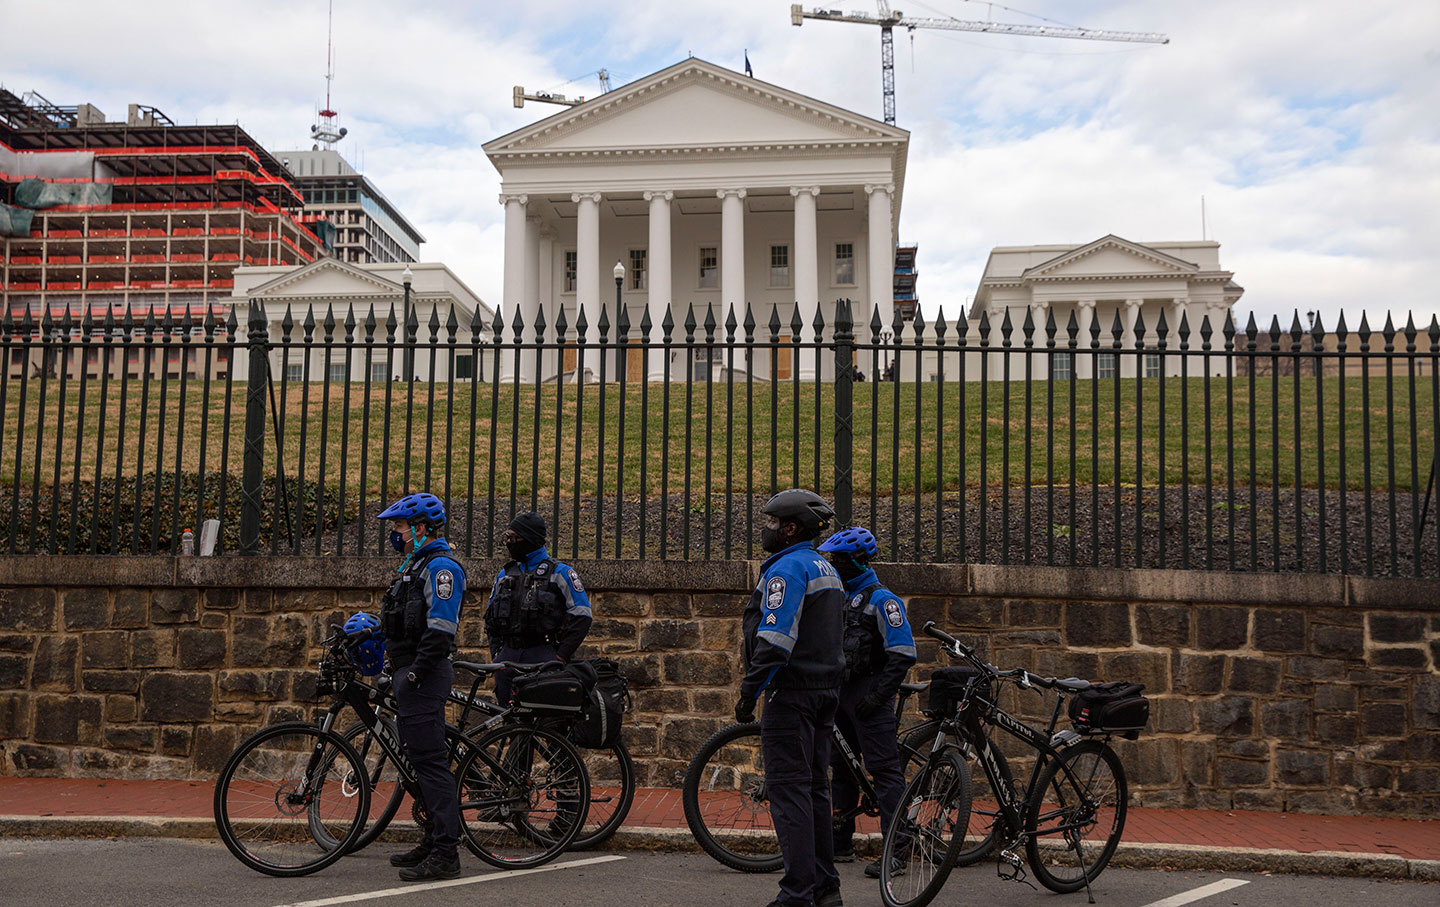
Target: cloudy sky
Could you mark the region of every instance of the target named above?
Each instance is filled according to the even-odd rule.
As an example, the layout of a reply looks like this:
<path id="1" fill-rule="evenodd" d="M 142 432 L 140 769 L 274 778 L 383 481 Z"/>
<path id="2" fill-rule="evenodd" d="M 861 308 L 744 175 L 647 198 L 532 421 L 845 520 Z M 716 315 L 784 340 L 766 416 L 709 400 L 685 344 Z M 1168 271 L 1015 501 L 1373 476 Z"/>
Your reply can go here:
<path id="1" fill-rule="evenodd" d="M 1205 0 L 1021 0 L 1018 7 L 954 0 L 896 0 L 907 14 L 1165 32 L 1172 42 L 1159 46 L 1037 39 L 922 30 L 896 33 L 897 124 L 913 132 L 900 239 L 920 243 L 920 292 L 928 312 L 957 313 L 974 290 L 993 245 L 1085 242 L 1111 232 L 1141 242 L 1200 238 L 1203 195 L 1209 237 L 1222 243 L 1221 261 L 1247 290 L 1241 308 L 1264 316 L 1319 309 L 1328 325 L 1339 310 L 1440 312 L 1440 293 L 1430 279 L 1440 234 L 1440 4 L 1430 0 Z M 497 176 L 480 144 L 552 112 L 554 107 L 511 105 L 511 85 L 590 95 L 600 90 L 593 72 L 607 67 L 618 86 L 692 54 L 740 71 L 747 48 L 756 77 L 877 118 L 881 116 L 878 28 L 811 21 L 794 29 L 784 0 L 635 0 L 613 4 L 534 0 L 525 3 L 335 0 L 336 83 L 333 101 L 351 133 L 341 147 L 426 234 L 425 259 L 445 261 L 489 302 L 501 297 L 502 228 Z M 303 146 L 324 92 L 326 0 L 148 0 L 140 5 L 72 0 L 0 0 L 0 82 L 17 93 L 35 89 L 56 103 L 92 102 L 117 119 L 131 102 L 154 104 L 179 122 L 238 122 L 274 151 Z"/>

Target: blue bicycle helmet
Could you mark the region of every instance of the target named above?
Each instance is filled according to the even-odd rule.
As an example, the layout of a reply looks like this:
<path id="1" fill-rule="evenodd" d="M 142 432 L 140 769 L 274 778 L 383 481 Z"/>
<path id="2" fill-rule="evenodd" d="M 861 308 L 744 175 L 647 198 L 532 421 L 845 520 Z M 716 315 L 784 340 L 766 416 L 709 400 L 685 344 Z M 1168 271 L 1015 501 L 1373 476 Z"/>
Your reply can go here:
<path id="1" fill-rule="evenodd" d="M 869 530 L 859 527 L 852 527 L 837 531 L 818 547 L 819 552 L 832 552 L 850 554 L 853 560 L 867 562 L 878 554 L 878 547 L 873 535 Z"/>
<path id="2" fill-rule="evenodd" d="M 433 525 L 446 523 L 445 507 L 438 497 L 429 493 L 423 492 L 404 496 L 390 505 L 376 517 L 381 520 L 400 519 L 414 522 L 423 520 Z"/>
<path id="3" fill-rule="evenodd" d="M 383 671 L 385 638 L 380 629 L 380 621 L 373 615 L 366 612 L 357 612 L 347 619 L 343 626 L 346 636 L 355 636 L 369 629 L 372 635 L 362 641 L 349 646 L 350 657 L 363 676 L 379 675 Z"/>

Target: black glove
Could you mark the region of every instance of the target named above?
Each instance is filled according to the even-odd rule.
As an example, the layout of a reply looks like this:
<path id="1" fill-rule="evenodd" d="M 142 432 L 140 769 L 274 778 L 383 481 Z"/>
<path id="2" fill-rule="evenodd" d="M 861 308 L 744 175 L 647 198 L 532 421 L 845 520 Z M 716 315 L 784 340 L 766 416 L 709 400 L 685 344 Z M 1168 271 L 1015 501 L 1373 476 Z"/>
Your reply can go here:
<path id="1" fill-rule="evenodd" d="M 755 720 L 754 707 L 755 709 L 755 699 L 742 695 L 735 706 L 734 715 L 737 722 L 746 723 L 751 722 Z"/>
<path id="2" fill-rule="evenodd" d="M 888 698 L 883 698 L 874 693 L 864 695 L 856 704 L 855 709 L 856 715 L 861 718 L 867 718 L 885 706 Z"/>

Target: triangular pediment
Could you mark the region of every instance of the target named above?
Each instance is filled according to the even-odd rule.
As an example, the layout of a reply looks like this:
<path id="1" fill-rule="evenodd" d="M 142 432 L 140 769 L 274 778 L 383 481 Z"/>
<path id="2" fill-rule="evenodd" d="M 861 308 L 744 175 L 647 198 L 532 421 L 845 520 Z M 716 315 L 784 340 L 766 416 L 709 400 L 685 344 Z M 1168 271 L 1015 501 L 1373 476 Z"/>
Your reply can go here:
<path id="1" fill-rule="evenodd" d="M 403 293 L 403 286 L 333 258 L 321 258 L 293 272 L 281 275 L 248 291 L 251 297 L 271 300 L 298 297 L 347 297 L 366 296 L 389 297 Z"/>
<path id="2" fill-rule="evenodd" d="M 1103 276 L 1173 276 L 1196 273 L 1200 270 L 1196 265 L 1150 247 L 1121 238 L 1112 234 L 1064 253 L 1027 269 L 1021 275 L 1023 279 L 1043 279 L 1084 278 Z"/>
<path id="3" fill-rule="evenodd" d="M 492 156 L 535 151 L 577 151 L 679 147 L 783 145 L 909 139 L 906 131 L 698 59 L 692 58 L 488 143 L 484 150 Z"/>

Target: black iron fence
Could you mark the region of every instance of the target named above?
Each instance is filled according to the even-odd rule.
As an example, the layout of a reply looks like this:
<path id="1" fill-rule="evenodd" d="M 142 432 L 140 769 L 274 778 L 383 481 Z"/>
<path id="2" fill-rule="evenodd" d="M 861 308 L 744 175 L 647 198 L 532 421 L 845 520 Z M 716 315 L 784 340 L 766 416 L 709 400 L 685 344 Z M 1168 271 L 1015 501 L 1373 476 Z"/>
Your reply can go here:
<path id="1" fill-rule="evenodd" d="M 1440 420 L 1440 323 L 1327 328 L 1225 323 L 1109 323 L 1004 318 L 858 325 L 841 299 L 833 321 L 691 307 L 633 321 L 625 306 L 533 323 L 408 317 L 351 308 L 289 312 L 272 324 L 260 304 L 236 312 L 7 312 L 0 321 L 0 552 L 58 554 L 175 552 L 184 531 L 218 519 L 217 553 L 385 554 L 385 534 L 372 517 L 403 491 L 429 489 L 448 502 L 450 540 L 466 554 L 497 555 L 506 522 L 520 509 L 544 513 L 560 557 L 757 558 L 756 511 L 774 490 L 806 485 L 832 498 L 842 520 L 874 529 L 883 559 L 1440 576 L 1433 495 Z"/>

